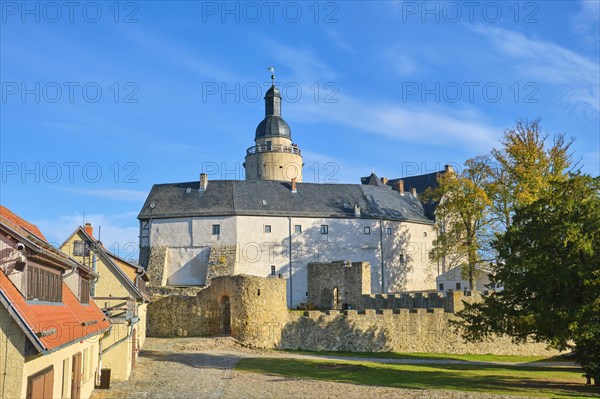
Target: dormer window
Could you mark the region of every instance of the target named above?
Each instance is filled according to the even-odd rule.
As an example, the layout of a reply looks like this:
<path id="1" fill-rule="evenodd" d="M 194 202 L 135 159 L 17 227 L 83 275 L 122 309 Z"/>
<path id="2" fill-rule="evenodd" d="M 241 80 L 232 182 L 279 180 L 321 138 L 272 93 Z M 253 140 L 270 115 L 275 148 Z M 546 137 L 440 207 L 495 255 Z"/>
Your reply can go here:
<path id="1" fill-rule="evenodd" d="M 79 301 L 82 303 L 89 303 L 90 294 L 91 288 L 91 284 L 90 280 L 89 280 L 81 278 L 79 280 L 80 287 L 79 285 Z"/>
<path id="2" fill-rule="evenodd" d="M 73 256 L 78 256 L 85 257 L 90 256 L 90 243 L 86 241 L 76 240 L 78 241 L 74 241 L 73 254 Z"/>
<path id="3" fill-rule="evenodd" d="M 31 264 L 27 266 L 26 300 L 54 302 L 62 302 L 62 281 L 61 274 L 59 271 Z"/>

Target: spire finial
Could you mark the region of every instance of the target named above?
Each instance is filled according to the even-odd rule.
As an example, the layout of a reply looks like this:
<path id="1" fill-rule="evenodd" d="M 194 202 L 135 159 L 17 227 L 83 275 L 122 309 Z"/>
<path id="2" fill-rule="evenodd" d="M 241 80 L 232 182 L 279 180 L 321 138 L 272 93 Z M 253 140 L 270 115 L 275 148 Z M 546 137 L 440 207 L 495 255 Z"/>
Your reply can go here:
<path id="1" fill-rule="evenodd" d="M 268 70 L 271 72 L 272 86 L 274 86 L 275 78 L 276 78 L 275 75 L 275 68 L 274 66 L 270 66 L 269 68 L 268 66 Z"/>

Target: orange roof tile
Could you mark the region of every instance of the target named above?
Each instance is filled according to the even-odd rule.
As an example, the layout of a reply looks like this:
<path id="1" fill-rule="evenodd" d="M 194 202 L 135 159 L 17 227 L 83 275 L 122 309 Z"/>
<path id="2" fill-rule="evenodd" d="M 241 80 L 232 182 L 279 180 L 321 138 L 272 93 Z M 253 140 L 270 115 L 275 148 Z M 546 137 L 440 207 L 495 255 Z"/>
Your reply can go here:
<path id="1" fill-rule="evenodd" d="M 110 322 L 97 305 L 91 300 L 86 304 L 81 304 L 63 281 L 62 303 L 46 303 L 36 304 L 26 300 L 4 273 L 0 272 L 0 289 L 7 298 L 10 304 L 18 313 L 29 328 L 38 336 L 43 332 L 56 329 L 56 332 L 46 336 L 41 336 L 39 340 L 46 350 L 50 351 L 110 328 Z"/>
<path id="2" fill-rule="evenodd" d="M 4 206 L 0 205 L 0 215 L 12 223 L 15 224 L 30 233 L 36 236 L 43 241 L 47 242 L 47 240 L 37 226 L 23 219 L 14 213 Z"/>

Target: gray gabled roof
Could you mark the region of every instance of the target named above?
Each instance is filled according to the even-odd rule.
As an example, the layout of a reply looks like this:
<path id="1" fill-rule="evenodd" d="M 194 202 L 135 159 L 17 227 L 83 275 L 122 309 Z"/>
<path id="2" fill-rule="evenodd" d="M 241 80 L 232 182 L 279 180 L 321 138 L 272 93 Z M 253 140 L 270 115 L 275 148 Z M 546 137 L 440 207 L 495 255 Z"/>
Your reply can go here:
<path id="1" fill-rule="evenodd" d="M 418 199 L 407 193 L 403 195 L 386 187 L 369 186 L 357 184 L 331 184 L 297 183 L 297 192 L 293 193 L 289 182 L 271 181 L 248 181 L 217 180 L 209 182 L 205 191 L 199 191 L 199 182 L 195 182 L 154 185 L 138 217 L 141 220 L 186 217 L 244 215 L 274 216 L 354 218 L 354 204 L 361 207 L 361 218 L 419 222 L 429 224 L 433 222 L 426 217 L 421 203 Z"/>

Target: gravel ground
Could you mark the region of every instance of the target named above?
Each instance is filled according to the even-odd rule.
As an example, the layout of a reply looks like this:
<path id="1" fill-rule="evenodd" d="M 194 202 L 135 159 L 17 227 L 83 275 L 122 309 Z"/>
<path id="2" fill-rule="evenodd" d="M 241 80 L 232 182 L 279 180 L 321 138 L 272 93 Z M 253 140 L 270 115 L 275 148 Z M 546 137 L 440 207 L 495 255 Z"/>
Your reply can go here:
<path id="1" fill-rule="evenodd" d="M 180 399 L 195 398 L 226 399 L 249 398 L 381 398 L 455 399 L 508 399 L 514 397 L 470 392 L 426 390 L 415 390 L 368 386 L 285 377 L 234 371 L 235 364 L 243 357 L 297 357 L 283 353 L 257 350 L 244 347 L 231 338 L 196 338 L 166 339 L 148 338 L 129 381 L 125 382 L 112 381 L 110 390 L 96 389 L 91 399 L 160 398 L 175 398 Z"/>

